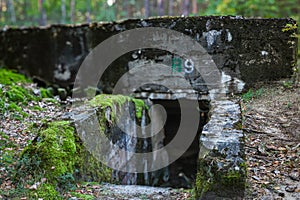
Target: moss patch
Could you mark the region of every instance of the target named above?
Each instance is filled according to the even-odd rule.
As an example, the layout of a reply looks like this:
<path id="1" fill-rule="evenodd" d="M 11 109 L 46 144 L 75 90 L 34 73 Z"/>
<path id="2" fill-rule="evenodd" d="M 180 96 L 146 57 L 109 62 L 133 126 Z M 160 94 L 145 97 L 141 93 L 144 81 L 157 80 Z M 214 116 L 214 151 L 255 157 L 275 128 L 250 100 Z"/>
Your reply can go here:
<path id="1" fill-rule="evenodd" d="M 89 200 L 93 200 L 96 198 L 94 196 L 90 195 L 83 194 L 74 192 L 71 192 L 71 194 L 72 196 L 80 199 Z"/>
<path id="2" fill-rule="evenodd" d="M 0 69 L 0 114 L 3 116 L 11 113 L 10 117 L 21 120 L 23 118 L 28 116 L 28 114 L 22 111 L 22 107 L 28 105 L 28 102 L 33 101 L 39 101 L 43 98 L 51 98 L 52 101 L 57 102 L 53 97 L 52 93 L 48 89 L 40 88 L 40 94 L 35 94 L 31 86 L 26 83 L 32 82 L 25 77 L 26 76 L 21 75 L 9 70 L 4 69 Z"/>
<path id="3" fill-rule="evenodd" d="M 135 105 L 136 115 L 137 118 L 140 119 L 142 118 L 142 113 L 145 108 L 148 109 L 145 105 L 144 101 L 140 99 L 136 99 L 132 98 L 132 102 L 133 101 Z"/>
<path id="4" fill-rule="evenodd" d="M 30 192 L 30 196 L 41 198 L 59 199 L 59 191 L 67 190 L 73 187 L 74 178 L 73 177 L 74 167 L 77 160 L 77 156 L 74 133 L 74 129 L 68 121 L 58 121 L 45 124 L 37 131 L 37 137 L 23 150 L 19 164 L 18 171 L 16 175 L 16 180 L 20 183 L 24 182 L 32 184 L 38 182 L 43 178 L 46 178 L 46 182 L 41 184 L 36 191 Z"/>
<path id="5" fill-rule="evenodd" d="M 200 160 L 197 176 L 195 187 L 195 198 L 204 198 L 205 194 L 211 191 L 215 192 L 217 196 L 224 197 L 231 197 L 232 194 L 236 194 L 238 196 L 242 196 L 245 188 L 246 168 L 245 162 L 239 163 L 239 170 L 229 169 L 226 168 L 222 170 L 218 169 L 217 164 L 218 161 L 213 161 L 209 162 L 202 160 Z M 235 167 L 230 167 L 233 168 Z"/>
<path id="6" fill-rule="evenodd" d="M 0 68 L 0 84 L 7 85 L 11 85 L 17 83 L 28 83 L 32 82 L 23 75 L 16 73 L 15 72 L 11 70 L 7 70 L 2 68 Z"/>
<path id="7" fill-rule="evenodd" d="M 133 102 L 135 106 L 136 116 L 137 119 L 141 119 L 143 109 L 147 109 L 143 100 L 132 98 L 127 96 L 119 95 L 113 95 L 101 94 L 96 96 L 88 102 L 89 105 L 93 107 L 99 107 L 104 110 L 108 107 L 110 107 L 112 110 L 112 120 L 114 120 L 116 112 L 117 112 L 117 108 L 122 106 L 123 105 L 127 102 Z"/>
<path id="8" fill-rule="evenodd" d="M 42 160 L 41 167 L 48 172 L 45 175 L 45 177 L 52 182 L 57 180 L 53 180 L 53 177 L 57 177 L 69 172 L 73 173 L 74 167 L 76 160 L 76 148 L 74 134 L 74 128 L 70 126 L 70 122 L 64 121 L 57 122 L 52 122 L 46 125 L 47 127 L 43 130 L 38 133 L 38 137 L 34 140 L 32 144 L 24 150 L 24 154 L 36 155 Z"/>
<path id="9" fill-rule="evenodd" d="M 30 145 L 23 150 L 19 163 L 18 172 L 15 177 L 19 183 L 26 183 L 30 185 L 40 181 L 41 179 L 46 178 L 46 182 L 41 184 L 36 191 L 31 191 L 28 195 L 35 198 L 60 199 L 60 195 L 66 191 L 73 190 L 75 189 L 75 181 L 86 181 L 111 182 L 112 178 L 112 170 L 104 165 L 96 159 L 86 150 L 71 123 L 67 121 L 55 121 L 57 122 L 44 123 L 44 125 L 39 128 L 32 126 L 30 130 L 38 132 L 36 138 L 32 141 Z"/>
<path id="10" fill-rule="evenodd" d="M 38 191 L 32 192 L 30 193 L 30 197 L 32 198 L 41 199 L 39 198 L 46 199 L 57 199 L 55 200 L 63 199 L 60 195 L 56 190 L 54 186 L 51 184 L 43 184 L 36 190 Z"/>

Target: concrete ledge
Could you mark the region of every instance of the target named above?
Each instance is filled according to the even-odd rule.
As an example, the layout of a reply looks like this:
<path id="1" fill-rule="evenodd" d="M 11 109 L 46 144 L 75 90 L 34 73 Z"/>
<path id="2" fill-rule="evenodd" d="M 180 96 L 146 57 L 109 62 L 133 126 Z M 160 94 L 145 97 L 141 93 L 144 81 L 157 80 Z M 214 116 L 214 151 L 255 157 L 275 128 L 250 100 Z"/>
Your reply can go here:
<path id="1" fill-rule="evenodd" d="M 200 139 L 200 148 L 198 170 L 196 185 L 196 193 L 198 199 L 220 199 L 218 198 L 242 199 L 244 194 L 246 174 L 246 169 L 243 146 L 244 144 L 244 137 L 241 128 L 241 118 L 240 107 L 237 101 L 231 100 L 225 100 L 212 103 L 212 110 L 210 111 L 212 114 L 210 121 L 204 126 Z"/>

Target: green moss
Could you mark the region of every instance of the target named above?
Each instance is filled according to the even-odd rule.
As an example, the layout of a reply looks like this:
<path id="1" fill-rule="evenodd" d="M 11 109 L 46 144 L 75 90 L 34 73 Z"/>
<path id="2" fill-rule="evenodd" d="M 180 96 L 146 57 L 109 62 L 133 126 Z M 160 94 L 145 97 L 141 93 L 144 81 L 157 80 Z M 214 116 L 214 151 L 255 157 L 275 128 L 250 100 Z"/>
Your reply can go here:
<path id="1" fill-rule="evenodd" d="M 128 102 L 132 101 L 135 105 L 136 114 L 136 118 L 139 119 L 142 117 L 142 112 L 144 108 L 146 108 L 144 101 L 139 99 L 132 98 L 127 96 L 119 95 L 113 95 L 101 94 L 96 96 L 88 102 L 89 105 L 93 107 L 99 107 L 99 105 L 101 109 L 106 109 L 104 108 L 110 107 L 112 110 L 112 120 L 114 120 L 117 108 L 120 107 L 127 102 Z"/>
<path id="2" fill-rule="evenodd" d="M 66 173 L 73 173 L 74 167 L 76 160 L 76 148 L 74 136 L 74 128 L 70 126 L 70 122 L 64 121 L 59 121 L 57 122 L 52 122 L 46 125 L 46 127 L 38 133 L 37 139 L 33 141 L 31 145 L 30 145 L 25 149 L 23 154 L 37 155 L 42 162 L 40 167 L 46 172 L 45 176 L 50 182 L 54 183 L 57 181 L 56 178 L 65 174 Z"/>
<path id="3" fill-rule="evenodd" d="M 142 113 L 144 109 L 145 108 L 146 108 L 145 104 L 143 100 L 137 99 L 132 98 L 132 102 L 133 101 L 135 105 L 136 115 L 137 118 L 140 119 L 142 118 Z"/>
<path id="4" fill-rule="evenodd" d="M 80 138 L 75 134 L 75 130 L 69 122 L 65 121 L 58 121 L 56 122 L 46 123 L 41 127 L 34 124 L 31 125 L 31 131 L 36 131 L 38 132 L 37 136 L 25 149 L 22 153 L 20 161 L 19 174 L 15 177 L 24 177 L 19 180 L 21 183 L 32 181 L 29 185 L 41 180 L 41 178 L 47 178 L 47 183 L 58 192 L 52 194 L 57 195 L 61 192 L 75 189 L 75 181 L 85 180 L 86 181 L 111 182 L 112 178 L 112 170 L 93 157 L 85 148 Z M 43 187 L 38 190 L 50 190 L 47 185 L 47 189 Z M 31 174 L 32 178 L 28 180 L 28 174 Z M 43 193 L 37 193 L 36 198 Z"/>
<path id="5" fill-rule="evenodd" d="M 58 200 L 63 199 L 57 191 L 56 190 L 54 185 L 45 183 L 38 187 L 37 191 L 31 192 L 30 196 L 32 197 L 30 198 L 36 198 L 36 199 L 40 198 L 45 199 L 53 199 Z"/>
<path id="6" fill-rule="evenodd" d="M 121 95 L 115 95 L 101 94 L 96 96 L 91 100 L 89 101 L 89 105 L 94 107 L 101 106 L 102 109 L 109 107 L 113 109 L 113 110 L 115 109 L 115 105 L 122 106 L 125 102 L 130 100 L 130 97 L 125 96 Z"/>
<path id="7" fill-rule="evenodd" d="M 75 192 L 71 192 L 71 194 L 72 196 L 80 199 L 89 200 L 93 200 L 96 198 L 94 196 L 90 195 L 77 193 Z"/>
<path id="8" fill-rule="evenodd" d="M 22 108 L 14 103 L 10 103 L 7 108 L 8 108 L 8 110 L 20 112 L 22 112 Z"/>
<path id="9" fill-rule="evenodd" d="M 218 196 L 229 197 L 235 195 L 239 196 L 239 195 L 243 194 L 245 187 L 245 179 L 247 175 L 245 162 L 238 164 L 239 170 L 234 170 L 232 165 L 231 168 L 233 169 L 218 169 L 216 163 L 209 161 L 200 160 L 196 181 L 195 188 L 195 198 L 199 199 L 203 198 L 206 193 L 210 191 L 215 192 Z"/>
<path id="10" fill-rule="evenodd" d="M 53 98 L 53 95 L 50 89 L 40 88 L 40 94 L 42 98 Z"/>
<path id="11" fill-rule="evenodd" d="M 241 179 L 242 176 L 240 172 L 241 171 L 237 171 L 231 170 L 230 171 L 225 174 L 227 175 L 223 175 L 221 179 L 222 183 L 222 184 L 226 185 L 229 184 L 227 185 L 237 184 L 243 181 Z"/>
<path id="12" fill-rule="evenodd" d="M 19 74 L 18 74 L 11 70 L 7 70 L 2 68 L 0 68 L 0 84 L 9 85 L 11 85 L 17 83 L 29 83 L 32 82 L 23 75 Z"/>
<path id="13" fill-rule="evenodd" d="M 18 119 L 22 119 L 24 117 L 28 117 L 28 114 L 27 113 L 22 111 L 22 108 L 15 103 L 13 102 L 14 103 L 10 103 L 7 107 L 8 110 L 13 112 L 12 115 L 13 118 Z"/>
<path id="14" fill-rule="evenodd" d="M 112 180 L 112 169 L 111 169 L 102 163 L 98 160 L 89 152 L 85 149 L 79 137 L 76 136 L 76 141 L 77 155 L 78 155 L 76 163 L 75 168 L 78 173 L 74 173 L 76 174 L 75 176 L 77 180 L 82 181 L 88 181 L 88 182 L 92 181 L 96 181 L 97 183 L 102 182 L 111 182 Z"/>
<path id="15" fill-rule="evenodd" d="M 59 103 L 56 99 L 52 98 L 44 98 L 43 101 L 46 102 L 47 102 L 59 105 Z"/>

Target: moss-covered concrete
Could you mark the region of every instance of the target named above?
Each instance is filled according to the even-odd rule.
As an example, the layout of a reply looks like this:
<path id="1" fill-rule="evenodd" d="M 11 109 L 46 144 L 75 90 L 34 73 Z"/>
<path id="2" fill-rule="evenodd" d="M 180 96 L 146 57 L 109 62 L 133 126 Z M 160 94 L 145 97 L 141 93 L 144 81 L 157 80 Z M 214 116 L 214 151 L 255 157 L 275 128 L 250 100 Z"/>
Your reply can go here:
<path id="1" fill-rule="evenodd" d="M 240 106 L 236 100 L 223 100 L 225 101 L 214 102 L 211 110 L 212 114 L 209 122 L 204 126 L 200 140 L 200 150 L 198 164 L 197 176 L 195 186 L 195 199 L 222 199 L 226 198 L 235 199 L 243 199 L 246 185 L 247 168 L 245 161 L 245 153 L 243 148 L 244 142 L 244 138 L 242 129 Z"/>
<path id="2" fill-rule="evenodd" d="M 216 155 L 213 155 L 211 160 L 206 159 L 204 160 L 200 160 L 197 175 L 195 186 L 195 190 L 196 192 L 195 196 L 198 200 L 208 196 L 214 196 L 214 198 L 229 198 L 233 197 L 235 198 L 244 196 L 246 173 L 246 168 L 245 161 L 237 165 L 238 169 L 235 170 L 231 165 L 225 168 L 221 169 L 223 164 L 221 160 L 216 159 Z"/>
<path id="3" fill-rule="evenodd" d="M 115 113 L 117 112 L 117 107 L 121 107 L 127 102 L 133 102 L 135 106 L 135 110 L 136 116 L 137 119 L 141 119 L 143 109 L 147 109 L 147 107 L 142 99 L 137 99 L 122 95 L 115 95 L 101 94 L 94 97 L 94 98 L 89 101 L 88 100 L 88 105 L 89 105 L 93 107 L 99 107 L 104 110 L 108 107 L 111 109 L 112 109 L 112 113 L 111 117 L 113 121 L 115 117 Z"/>
<path id="4" fill-rule="evenodd" d="M 38 182 L 45 177 L 47 179 L 38 186 L 36 191 L 32 191 L 29 195 L 34 198 L 59 198 L 60 194 L 75 187 L 75 181 L 102 182 L 114 182 L 112 178 L 112 170 L 102 163 L 91 153 L 78 133 L 79 129 L 75 128 L 76 122 L 69 120 L 63 120 L 59 121 L 44 122 L 40 127 L 32 126 L 30 131 L 36 133 L 36 137 L 22 152 L 18 168 L 23 170 L 22 174 L 16 174 L 16 177 L 19 182 L 28 181 L 29 174 L 33 183 Z M 136 117 L 141 118 L 141 113 L 145 106 L 143 101 L 134 99 L 130 97 L 119 95 L 99 95 L 87 102 L 88 108 L 97 110 L 98 118 L 101 128 L 98 130 L 106 134 L 111 130 L 108 125 L 115 122 L 115 118 L 121 106 L 127 106 L 127 102 L 134 102 L 134 108 L 137 112 Z M 104 114 L 108 108 L 112 110 L 109 117 Z"/>

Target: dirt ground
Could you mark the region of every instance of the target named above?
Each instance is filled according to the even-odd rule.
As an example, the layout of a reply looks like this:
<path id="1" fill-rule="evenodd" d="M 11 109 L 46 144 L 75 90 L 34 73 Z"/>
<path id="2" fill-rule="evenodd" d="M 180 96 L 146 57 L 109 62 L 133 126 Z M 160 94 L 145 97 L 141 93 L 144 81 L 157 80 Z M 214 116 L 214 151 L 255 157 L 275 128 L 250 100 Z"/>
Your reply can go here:
<path id="1" fill-rule="evenodd" d="M 248 96 L 248 101 L 242 103 L 244 132 L 245 134 L 245 148 L 248 170 L 248 174 L 246 199 L 262 199 L 266 200 L 281 199 L 300 199 L 300 184 L 299 180 L 300 166 L 300 87 L 287 84 L 281 81 L 276 83 L 260 85 L 260 89 L 257 89 L 250 101 Z"/>

